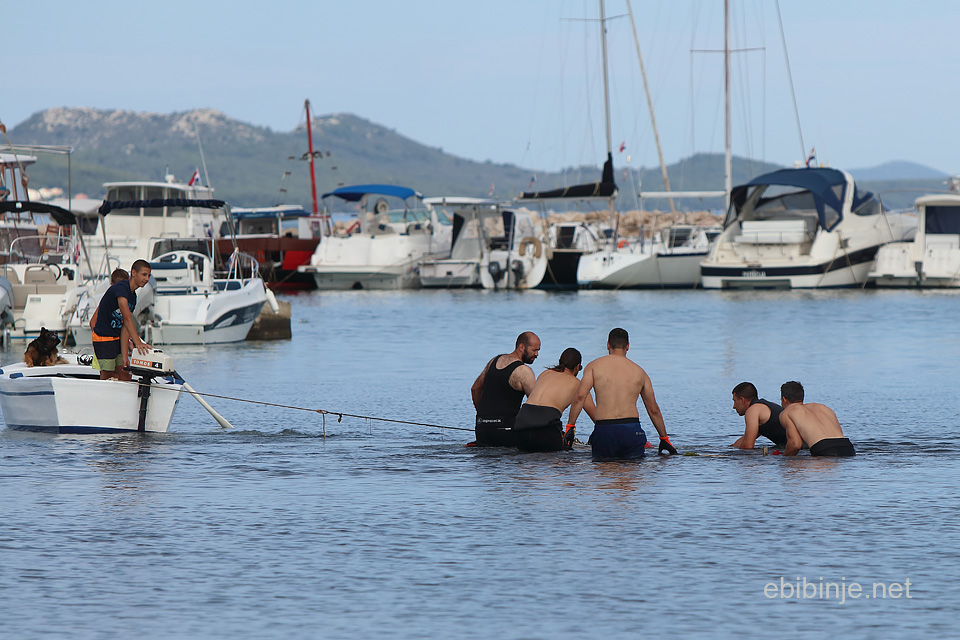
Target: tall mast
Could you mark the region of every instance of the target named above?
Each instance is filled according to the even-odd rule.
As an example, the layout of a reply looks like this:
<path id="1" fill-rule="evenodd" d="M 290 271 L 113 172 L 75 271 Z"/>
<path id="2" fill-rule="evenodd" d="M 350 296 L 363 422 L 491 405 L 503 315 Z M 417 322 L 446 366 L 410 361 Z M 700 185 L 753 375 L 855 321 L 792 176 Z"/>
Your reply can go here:
<path id="1" fill-rule="evenodd" d="M 600 0 L 600 16 L 601 34 L 604 88 L 605 115 L 606 138 L 608 158 L 612 157 L 612 143 L 610 123 L 609 81 L 608 80 L 607 55 L 606 30 L 604 1 Z"/>
<path id="2" fill-rule="evenodd" d="M 725 33 L 724 38 L 724 81 L 725 103 L 725 211 L 729 208 L 732 185 L 732 163 L 731 138 L 730 80 L 729 7 L 729 0 L 724 0 Z"/>
<path id="3" fill-rule="evenodd" d="M 627 5 L 642 78 L 652 124 L 653 132 L 658 153 L 665 190 L 670 193 L 671 189 L 668 174 L 662 151 L 653 105 L 641 52 L 630 0 L 627 0 Z M 668 197 L 671 212 L 675 212 L 675 204 L 672 196 Z"/>
<path id="4" fill-rule="evenodd" d="M 318 203 L 316 191 L 314 160 L 314 156 L 311 121 L 310 106 L 309 99 L 305 100 L 306 119 L 308 138 L 309 164 L 311 181 L 313 214 L 318 215 Z"/>

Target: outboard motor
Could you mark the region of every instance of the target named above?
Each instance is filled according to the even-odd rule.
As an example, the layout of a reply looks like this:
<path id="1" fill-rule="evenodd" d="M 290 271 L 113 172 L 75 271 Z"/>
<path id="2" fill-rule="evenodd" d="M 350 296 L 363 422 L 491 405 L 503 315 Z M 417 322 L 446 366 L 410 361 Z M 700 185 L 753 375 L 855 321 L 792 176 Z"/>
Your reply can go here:
<path id="1" fill-rule="evenodd" d="M 499 262 L 490 262 L 488 265 L 488 271 L 493 278 L 494 282 L 498 282 L 502 278 L 504 273 L 502 268 Z"/>

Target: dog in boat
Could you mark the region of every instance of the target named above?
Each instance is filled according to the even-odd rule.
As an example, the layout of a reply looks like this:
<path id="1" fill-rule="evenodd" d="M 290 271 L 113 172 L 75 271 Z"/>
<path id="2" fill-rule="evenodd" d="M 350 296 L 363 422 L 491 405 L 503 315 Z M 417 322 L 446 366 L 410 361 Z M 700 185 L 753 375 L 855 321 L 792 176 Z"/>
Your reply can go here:
<path id="1" fill-rule="evenodd" d="M 24 355 L 24 361 L 29 367 L 40 366 L 52 366 L 58 364 L 63 364 L 68 361 L 58 356 L 58 346 L 62 340 L 55 334 L 42 327 L 39 336 L 29 343 Z"/>

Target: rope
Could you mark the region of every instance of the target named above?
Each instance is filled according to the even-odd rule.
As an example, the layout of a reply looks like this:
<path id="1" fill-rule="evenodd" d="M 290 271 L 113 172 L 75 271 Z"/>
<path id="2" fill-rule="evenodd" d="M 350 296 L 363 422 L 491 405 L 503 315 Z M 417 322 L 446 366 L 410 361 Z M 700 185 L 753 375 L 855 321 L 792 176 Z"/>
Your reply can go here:
<path id="1" fill-rule="evenodd" d="M 322 425 L 325 433 L 325 415 L 338 416 L 337 423 L 342 422 L 343 417 L 381 421 L 399 424 L 474 432 L 473 428 L 467 428 L 411 421 L 337 411 L 282 404 L 215 394 L 205 393 L 194 391 L 194 395 L 280 408 L 318 413 L 322 416 Z M 163 389 L 174 390 L 165 385 L 152 385 L 153 389 Z M 139 381 L 125 381 L 141 386 L 152 386 Z"/>

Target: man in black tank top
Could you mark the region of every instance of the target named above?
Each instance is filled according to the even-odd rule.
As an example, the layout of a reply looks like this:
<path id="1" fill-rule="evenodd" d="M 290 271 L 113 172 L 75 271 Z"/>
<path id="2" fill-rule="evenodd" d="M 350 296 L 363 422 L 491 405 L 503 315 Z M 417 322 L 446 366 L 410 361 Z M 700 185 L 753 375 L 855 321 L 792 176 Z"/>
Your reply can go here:
<path id="1" fill-rule="evenodd" d="M 540 348 L 540 340 L 533 332 L 523 332 L 517 339 L 514 352 L 494 357 L 484 368 L 471 387 L 471 395 L 477 414 L 475 429 L 477 446 L 515 446 L 512 432 L 514 421 L 525 396 L 532 391 L 537 378 L 529 366 L 537 358 Z"/>
<path id="2" fill-rule="evenodd" d="M 754 449 L 756 437 L 762 436 L 770 440 L 778 447 L 785 447 L 787 443 L 786 431 L 780 423 L 779 419 L 782 409 L 780 405 L 763 399 L 759 399 L 757 389 L 752 383 L 742 382 L 735 387 L 732 392 L 734 408 L 738 414 L 744 417 L 745 423 L 744 435 L 731 446 L 743 449 Z"/>

